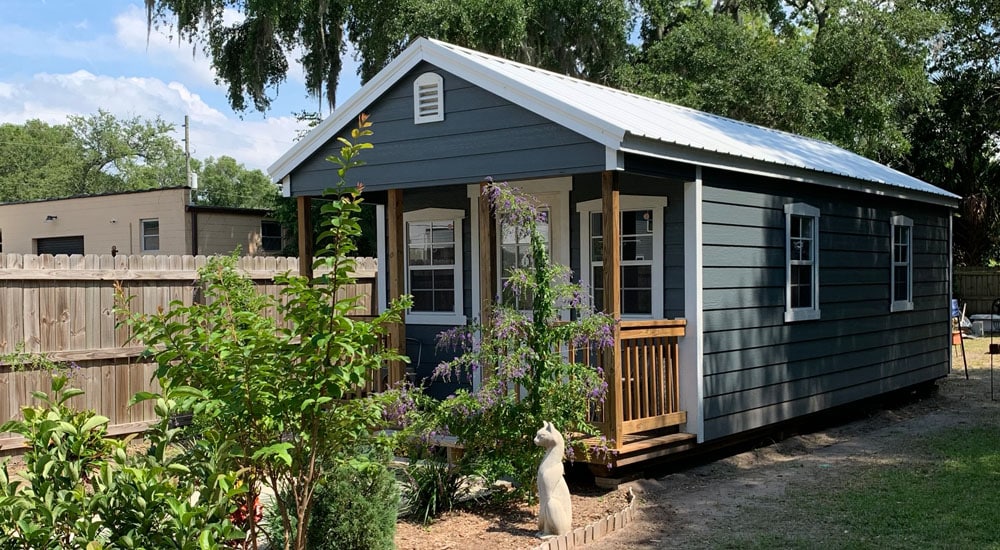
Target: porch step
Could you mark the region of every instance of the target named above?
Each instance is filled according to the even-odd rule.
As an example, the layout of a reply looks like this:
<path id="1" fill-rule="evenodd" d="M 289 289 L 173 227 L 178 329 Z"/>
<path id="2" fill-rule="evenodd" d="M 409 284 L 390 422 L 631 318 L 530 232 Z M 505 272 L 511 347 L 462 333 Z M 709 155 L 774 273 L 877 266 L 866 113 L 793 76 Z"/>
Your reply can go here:
<path id="1" fill-rule="evenodd" d="M 696 446 L 697 434 L 685 433 L 681 432 L 664 435 L 655 435 L 651 436 L 640 434 L 632 434 L 625 437 L 623 446 L 614 460 L 614 465 L 618 467 L 624 466 L 692 449 Z"/>

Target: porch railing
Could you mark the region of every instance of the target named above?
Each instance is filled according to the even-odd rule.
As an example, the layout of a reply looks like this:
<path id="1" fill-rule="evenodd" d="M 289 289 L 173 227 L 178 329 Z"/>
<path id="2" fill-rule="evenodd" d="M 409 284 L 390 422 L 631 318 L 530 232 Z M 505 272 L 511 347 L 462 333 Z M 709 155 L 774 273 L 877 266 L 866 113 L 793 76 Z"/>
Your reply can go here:
<path id="1" fill-rule="evenodd" d="M 617 343 L 600 358 L 608 383 L 608 393 L 602 410 L 595 411 L 594 423 L 609 440 L 614 440 L 616 447 L 621 448 L 626 436 L 642 432 L 681 425 L 686 422 L 686 412 L 680 409 L 679 380 L 679 338 L 685 335 L 686 321 L 682 319 L 666 320 L 624 320 L 619 323 Z"/>

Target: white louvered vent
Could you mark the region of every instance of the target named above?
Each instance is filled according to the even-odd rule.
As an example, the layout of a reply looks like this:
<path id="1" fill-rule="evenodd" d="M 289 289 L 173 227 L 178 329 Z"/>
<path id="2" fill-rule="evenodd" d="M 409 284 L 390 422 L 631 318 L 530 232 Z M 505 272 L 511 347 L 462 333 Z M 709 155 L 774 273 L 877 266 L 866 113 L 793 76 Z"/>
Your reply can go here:
<path id="1" fill-rule="evenodd" d="M 440 121 L 444 120 L 444 99 L 443 80 L 441 76 L 432 72 L 428 72 L 421 75 L 415 80 L 413 93 L 414 101 L 414 123 L 419 124 Z"/>

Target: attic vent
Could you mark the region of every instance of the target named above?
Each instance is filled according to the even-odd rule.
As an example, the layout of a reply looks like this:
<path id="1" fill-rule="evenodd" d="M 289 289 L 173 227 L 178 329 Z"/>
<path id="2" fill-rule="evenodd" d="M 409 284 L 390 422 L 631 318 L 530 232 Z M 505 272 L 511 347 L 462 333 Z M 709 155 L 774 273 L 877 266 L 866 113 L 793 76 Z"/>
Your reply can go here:
<path id="1" fill-rule="evenodd" d="M 413 93 L 414 101 L 414 123 L 419 124 L 440 121 L 444 120 L 443 78 L 434 72 L 428 72 L 421 75 L 415 80 Z"/>

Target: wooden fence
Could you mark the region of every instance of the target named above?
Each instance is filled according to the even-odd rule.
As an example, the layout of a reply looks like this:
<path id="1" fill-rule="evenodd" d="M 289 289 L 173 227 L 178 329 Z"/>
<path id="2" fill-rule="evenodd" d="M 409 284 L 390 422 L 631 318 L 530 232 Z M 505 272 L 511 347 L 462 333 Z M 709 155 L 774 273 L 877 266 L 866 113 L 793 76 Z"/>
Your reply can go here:
<path id="1" fill-rule="evenodd" d="M 127 326 L 117 326 L 114 310 L 114 285 L 117 280 L 133 298 L 129 308 L 134 312 L 152 313 L 174 301 L 190 305 L 198 298 L 197 270 L 208 262 L 205 256 L 16 255 L 0 253 L 0 355 L 8 356 L 19 348 L 31 354 L 42 355 L 68 369 L 73 375 L 72 384 L 87 392 L 71 401 L 74 407 L 93 409 L 110 418 L 109 433 L 120 434 L 140 431 L 155 419 L 151 403 L 128 408 L 129 399 L 138 391 L 154 389 L 152 377 L 156 365 L 140 360 L 142 344 L 129 341 L 130 332 Z M 33 404 L 32 391 L 48 391 L 51 375 L 47 370 L 25 368 L 0 359 L 0 424 L 19 415 L 22 407 Z M 254 280 L 261 292 L 279 297 L 281 288 L 274 281 L 275 274 L 298 273 L 297 258 L 245 257 L 239 260 L 239 268 Z M 357 285 L 343 289 L 344 296 L 362 296 L 358 315 L 373 315 L 376 308 L 376 261 L 372 258 L 359 258 L 356 268 Z M 18 447 L 22 440 L 0 432 L 0 452 Z"/>
<path id="2" fill-rule="evenodd" d="M 994 300 L 1000 298 L 1000 269 L 979 267 L 958 267 L 954 269 L 955 297 L 959 299 L 960 304 L 967 304 L 966 315 L 983 314 L 989 314 Z"/>

